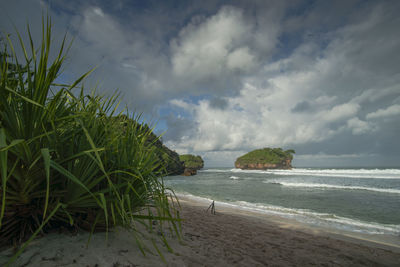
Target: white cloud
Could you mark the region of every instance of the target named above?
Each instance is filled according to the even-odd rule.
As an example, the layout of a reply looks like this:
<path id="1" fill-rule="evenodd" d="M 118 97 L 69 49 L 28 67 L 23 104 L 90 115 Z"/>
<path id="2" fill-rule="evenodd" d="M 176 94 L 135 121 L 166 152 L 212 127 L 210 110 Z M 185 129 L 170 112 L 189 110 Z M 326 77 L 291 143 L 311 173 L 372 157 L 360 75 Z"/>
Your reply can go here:
<path id="1" fill-rule="evenodd" d="M 123 28 L 115 21 L 113 17 L 107 15 L 98 7 L 87 7 L 83 12 L 81 16 L 76 16 L 73 22 L 74 27 L 79 30 L 79 36 L 84 40 L 90 43 L 93 49 L 98 52 L 101 49 L 103 53 L 112 54 L 122 47 L 114 47 L 119 44 L 126 42 L 126 34 L 123 33 Z M 116 53 L 113 55 L 117 55 L 120 53 Z"/>
<path id="2" fill-rule="evenodd" d="M 380 109 L 374 112 L 367 114 L 366 117 L 368 119 L 374 119 L 386 117 L 400 115 L 400 105 L 396 104 L 383 109 Z"/>
<path id="3" fill-rule="evenodd" d="M 82 73 L 93 67 L 98 67 L 86 81 L 86 88 L 90 89 L 96 86 L 103 93 L 113 94 L 116 90 L 120 91 L 123 98 L 123 104 L 139 112 L 145 111 L 149 113 L 156 111 L 155 103 L 164 101 L 166 84 L 169 80 L 165 78 L 168 74 L 168 61 L 167 57 L 158 53 L 157 44 L 150 41 L 153 35 L 146 33 L 146 35 L 135 27 L 131 21 L 121 21 L 107 10 L 97 6 L 86 5 L 76 11 L 75 15 L 70 18 L 72 31 L 76 34 L 69 58 L 74 65 L 69 71 L 68 75 Z"/>
<path id="4" fill-rule="evenodd" d="M 205 100 L 196 105 L 177 100 L 170 102 L 177 107 L 189 108 L 193 111 L 195 130 L 190 138 L 186 138 L 177 142 L 177 147 L 188 148 L 195 151 L 239 150 L 270 146 L 284 146 L 325 140 L 343 130 L 339 127 L 331 129 L 329 124 L 342 120 L 342 126 L 346 125 L 346 119 L 354 115 L 360 107 L 356 104 L 347 103 L 335 105 L 332 109 L 323 109 L 319 106 L 318 101 L 326 102 L 327 97 L 320 97 L 315 100 L 315 105 L 319 110 L 307 114 L 291 112 L 291 108 L 301 99 L 307 99 L 307 93 L 302 95 L 284 79 L 277 79 L 270 82 L 276 89 L 256 87 L 248 83 L 242 90 L 240 95 L 227 99 L 227 107 L 223 109 L 215 109 L 210 106 L 209 101 Z M 292 77 L 292 83 L 299 85 L 306 80 L 302 75 L 297 74 Z M 314 100 L 309 100 L 314 105 Z"/>
<path id="5" fill-rule="evenodd" d="M 171 59 L 173 71 L 178 77 L 185 77 L 197 81 L 217 77 L 222 74 L 226 74 L 235 70 L 248 70 L 255 65 L 255 59 L 249 47 L 244 45 L 250 41 L 253 25 L 246 20 L 241 10 L 237 8 L 227 6 L 220 9 L 218 13 L 206 19 L 204 19 L 199 23 L 195 19 L 181 31 L 178 38 L 171 41 L 172 58 Z"/>
<path id="6" fill-rule="evenodd" d="M 358 135 L 367 133 L 375 129 L 374 128 L 374 127 L 367 122 L 365 121 L 363 121 L 356 117 L 355 117 L 353 118 L 352 118 L 347 121 L 347 125 L 351 130 L 354 135 Z"/>
<path id="7" fill-rule="evenodd" d="M 181 108 L 187 111 L 191 111 L 193 109 L 191 104 L 188 103 L 182 100 L 178 99 L 174 99 L 170 101 L 170 104 L 177 107 Z"/>
<path id="8" fill-rule="evenodd" d="M 360 96 L 356 97 L 354 100 L 359 103 L 362 103 L 375 102 L 385 98 L 386 97 L 390 97 L 399 98 L 400 86 L 400 84 L 395 83 L 393 84 L 389 84 L 389 86 L 381 86 L 379 85 L 370 89 L 363 91 Z"/>
<path id="9" fill-rule="evenodd" d="M 100 9 L 102 8 L 96 7 L 94 9 L 93 7 L 93 12 L 102 17 L 104 17 L 104 14 L 102 10 Z"/>
<path id="10" fill-rule="evenodd" d="M 226 64 L 228 68 L 233 70 L 238 69 L 245 70 L 249 69 L 253 66 L 254 66 L 255 59 L 253 55 L 250 52 L 248 47 L 242 47 L 235 50 L 228 55 Z"/>
<path id="11" fill-rule="evenodd" d="M 248 150 L 268 146 L 280 146 L 284 147 L 325 142 L 339 136 L 348 137 L 373 134 L 379 130 L 380 125 L 360 119 L 364 117 L 368 119 L 397 114 L 400 114 L 400 106 L 396 105 L 365 115 L 375 105 L 381 106 L 389 96 L 398 96 L 397 85 L 400 81 L 398 75 L 392 75 L 392 68 L 379 58 L 385 58 L 389 54 L 397 55 L 394 43 L 400 46 L 399 38 L 388 35 L 381 35 L 381 32 L 376 30 L 377 25 L 385 23 L 385 16 L 373 13 L 371 18 L 367 17 L 367 22 L 362 21 L 347 25 L 327 34 L 328 42 L 324 45 L 309 39 L 299 44 L 289 56 L 271 63 L 266 61 L 260 70 L 242 78 L 243 84 L 238 95 L 223 98 L 227 104 L 224 109 L 213 109 L 207 99 L 191 105 L 194 124 L 189 137 L 184 140 L 175 140 L 177 146 L 192 151 L 216 151 L 225 150 L 229 151 Z M 382 46 L 388 49 L 376 49 L 374 39 L 369 36 L 371 31 L 388 41 Z M 387 68 L 386 72 L 381 69 L 375 71 L 374 61 L 379 62 L 379 68 Z"/>
<path id="12" fill-rule="evenodd" d="M 350 103 L 344 103 L 346 104 L 342 104 L 335 106 L 330 110 L 323 112 L 325 113 L 323 119 L 327 121 L 328 122 L 332 122 L 345 119 L 353 116 L 356 114 L 360 107 L 358 104 Z"/>

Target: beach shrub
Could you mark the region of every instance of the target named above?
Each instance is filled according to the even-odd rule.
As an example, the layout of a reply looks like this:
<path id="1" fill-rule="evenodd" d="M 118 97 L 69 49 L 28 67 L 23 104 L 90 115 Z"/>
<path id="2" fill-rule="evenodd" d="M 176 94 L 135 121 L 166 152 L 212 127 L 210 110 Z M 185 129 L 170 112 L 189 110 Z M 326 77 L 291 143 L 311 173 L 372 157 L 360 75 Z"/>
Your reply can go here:
<path id="1" fill-rule="evenodd" d="M 151 144 L 155 149 L 155 153 L 158 159 L 161 163 L 159 169 L 159 171 L 163 172 L 165 176 L 170 175 L 178 175 L 183 173 L 184 169 L 183 163 L 179 160 L 179 154 L 165 146 L 162 141 L 160 137 L 153 133 L 150 128 L 146 125 L 141 125 L 141 127 L 146 127 L 148 131 L 151 131 L 150 135 L 146 138 L 146 144 Z M 131 120 L 125 115 L 118 115 L 120 116 L 113 117 L 112 120 L 118 120 L 120 125 L 120 129 L 123 130 L 122 126 L 126 124 L 126 120 Z"/>
<path id="2" fill-rule="evenodd" d="M 7 36 L 7 43 L 2 52 L 1 60 L 0 65 L 0 194 L 1 201 L 0 222 L 0 246 L 23 244 L 12 260 L 17 257 L 31 240 L 39 234 L 61 227 L 94 231 L 101 230 L 108 231 L 110 227 L 119 226 L 130 228 L 137 241 L 140 245 L 139 233 L 135 232 L 135 222 L 140 222 L 152 230 L 152 220 L 158 220 L 161 228 L 166 222 L 179 237 L 179 218 L 174 208 L 175 200 L 163 184 L 164 167 L 157 154 L 156 139 L 149 126 L 139 123 L 142 119 L 137 115 L 132 115 L 127 112 L 117 114 L 118 96 L 104 97 L 94 92 L 88 95 L 84 93 L 83 87 L 78 88 L 82 81 L 91 71 L 87 72 L 69 85 L 57 85 L 56 80 L 66 56 L 66 38 L 62 41 L 54 60 L 50 61 L 50 49 L 52 42 L 50 18 L 43 21 L 43 32 L 39 49 L 34 48 L 34 42 L 28 27 L 29 46 L 25 46 L 22 37 L 17 33 L 19 46 L 23 53 L 23 62 L 19 59 L 14 49 L 15 45 Z M 166 243 L 163 233 L 160 238 Z"/>
<path id="3" fill-rule="evenodd" d="M 166 166 L 166 174 L 169 175 L 178 175 L 182 174 L 184 170 L 184 166 L 183 164 L 180 160 L 179 155 L 177 152 L 173 151 L 166 147 L 167 146 L 162 145 L 160 152 L 161 158 Z"/>

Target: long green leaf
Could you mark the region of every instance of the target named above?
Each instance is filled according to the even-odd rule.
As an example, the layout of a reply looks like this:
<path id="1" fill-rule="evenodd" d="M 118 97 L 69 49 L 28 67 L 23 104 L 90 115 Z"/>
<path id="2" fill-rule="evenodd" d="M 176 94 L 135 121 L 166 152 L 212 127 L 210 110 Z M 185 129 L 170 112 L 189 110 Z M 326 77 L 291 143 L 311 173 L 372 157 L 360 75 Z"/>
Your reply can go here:
<path id="1" fill-rule="evenodd" d="M 50 166 L 54 169 L 58 171 L 58 172 L 78 185 L 91 195 L 96 202 L 97 202 L 100 208 L 102 205 L 100 201 L 98 199 L 82 182 L 70 172 L 54 161 L 52 160 L 50 160 Z"/>
<path id="2" fill-rule="evenodd" d="M 100 198 L 102 203 L 102 207 L 104 211 L 105 220 L 106 224 L 106 242 L 108 242 L 108 214 L 106 201 L 105 197 L 103 193 L 100 193 Z"/>
<path id="3" fill-rule="evenodd" d="M 26 140 L 20 139 L 16 140 L 13 140 L 10 144 L 10 145 L 2 147 L 4 146 L 0 145 L 0 152 L 9 150 L 11 148 L 14 146 L 15 146 L 25 141 Z"/>
<path id="4" fill-rule="evenodd" d="M 51 159 L 48 147 L 43 149 L 41 149 L 42 156 L 44 161 L 44 165 L 46 178 L 46 192 L 45 205 L 43 215 L 43 220 L 45 219 L 48 206 L 49 197 L 50 191 L 50 163 Z"/>
<path id="5" fill-rule="evenodd" d="M 6 85 L 5 89 L 10 92 L 23 99 L 28 102 L 37 106 L 43 108 L 43 105 L 40 104 L 31 99 L 24 96 L 16 92 L 7 86 Z"/>
<path id="6" fill-rule="evenodd" d="M 4 216 L 6 202 L 6 198 L 7 188 L 6 190 L 7 182 L 7 150 L 0 150 L 0 172 L 2 183 L 2 200 L 0 218 L 0 230 L 2 225 L 2 220 Z M 2 147 L 6 147 L 6 137 L 5 133 L 4 128 L 0 128 L 0 148 Z"/>

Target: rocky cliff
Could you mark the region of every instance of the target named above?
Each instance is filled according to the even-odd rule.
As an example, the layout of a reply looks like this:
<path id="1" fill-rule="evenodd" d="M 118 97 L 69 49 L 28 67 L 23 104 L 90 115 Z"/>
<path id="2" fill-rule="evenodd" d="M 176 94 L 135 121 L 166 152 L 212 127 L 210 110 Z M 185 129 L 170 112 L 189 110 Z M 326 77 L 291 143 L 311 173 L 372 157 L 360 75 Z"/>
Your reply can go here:
<path id="1" fill-rule="evenodd" d="M 274 169 L 292 169 L 291 162 L 293 158 L 294 150 L 287 150 L 285 151 L 280 148 L 265 148 L 263 149 L 258 149 L 250 152 L 236 159 L 235 164 L 235 168 L 246 169 L 255 169 L 259 170 Z"/>

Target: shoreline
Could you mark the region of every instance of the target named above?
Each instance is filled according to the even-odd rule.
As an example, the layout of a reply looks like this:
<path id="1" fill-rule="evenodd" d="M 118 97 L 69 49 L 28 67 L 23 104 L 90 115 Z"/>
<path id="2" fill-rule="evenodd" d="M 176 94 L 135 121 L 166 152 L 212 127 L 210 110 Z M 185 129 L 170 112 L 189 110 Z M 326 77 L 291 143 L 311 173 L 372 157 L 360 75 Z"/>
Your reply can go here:
<path id="1" fill-rule="evenodd" d="M 88 233 L 68 234 L 50 234 L 33 241 L 13 266 L 133 266 L 296 266 L 322 265 L 329 266 L 400 266 L 400 249 L 395 247 L 370 241 L 329 232 L 313 227 L 309 227 L 288 219 L 266 214 L 262 215 L 249 211 L 245 212 L 222 206 L 216 203 L 216 212 L 215 216 L 206 211 L 210 202 L 195 201 L 178 195 L 181 207 L 182 229 L 182 238 L 181 242 L 166 229 L 165 233 L 173 252 L 169 252 L 166 246 L 162 244 L 156 231 L 152 234 L 165 258 L 166 265 L 154 250 L 150 239 L 143 239 L 144 243 L 150 250 L 143 256 L 129 231 L 122 229 L 113 230 L 109 233 L 108 244 L 105 240 L 105 233 L 95 233 L 87 249 L 86 247 Z M 11 249 L 0 252 L 0 265 L 4 264 L 4 260 L 11 255 Z"/>
<path id="2" fill-rule="evenodd" d="M 352 242 L 367 242 L 369 245 L 392 250 L 400 253 L 400 232 L 398 236 L 385 234 L 372 234 L 357 232 L 318 225 L 301 221 L 296 219 L 269 213 L 235 205 L 225 202 L 215 201 L 217 213 L 219 211 L 240 216 L 246 216 L 255 218 L 269 222 L 276 223 L 283 227 L 298 229 L 311 234 L 317 234 L 326 235 Z M 209 206 L 212 200 L 196 196 L 177 193 L 178 199 L 192 206 Z"/>

